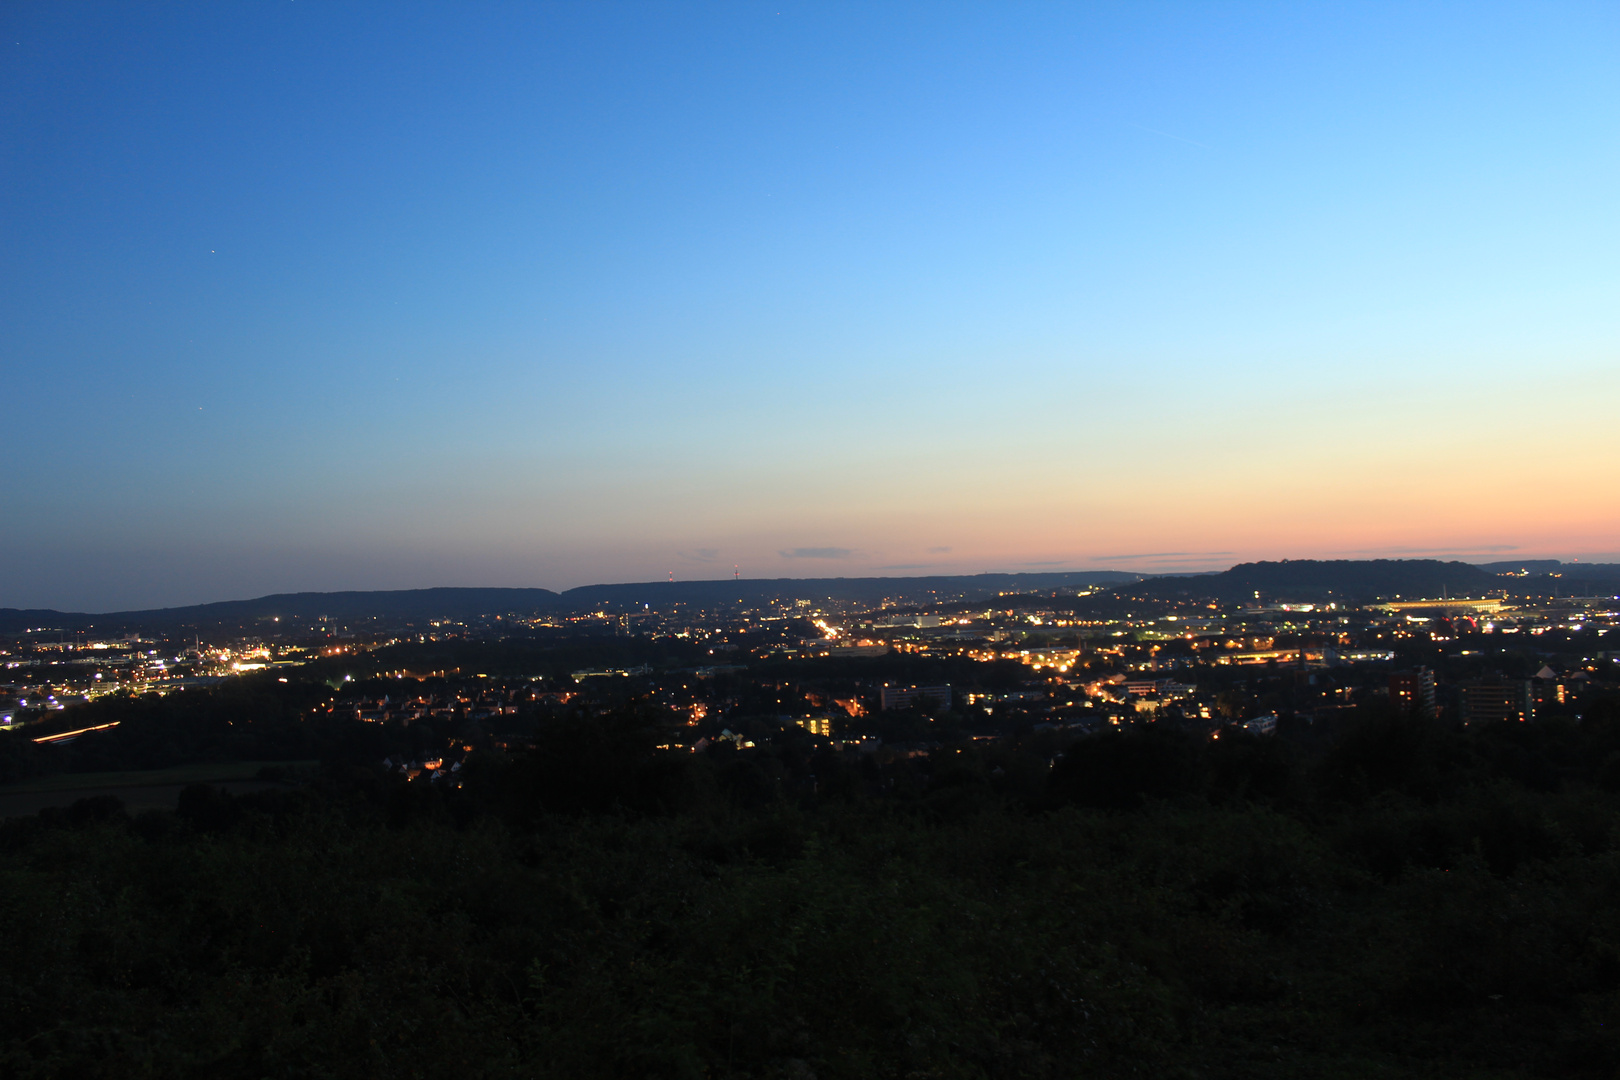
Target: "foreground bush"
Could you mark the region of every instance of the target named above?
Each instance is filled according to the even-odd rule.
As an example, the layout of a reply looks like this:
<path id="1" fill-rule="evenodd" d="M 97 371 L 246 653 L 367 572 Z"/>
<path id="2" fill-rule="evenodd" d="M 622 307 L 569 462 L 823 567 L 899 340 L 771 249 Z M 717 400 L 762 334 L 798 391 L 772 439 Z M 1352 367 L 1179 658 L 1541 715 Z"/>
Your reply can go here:
<path id="1" fill-rule="evenodd" d="M 1352 802 L 1284 808 L 1182 795 L 1098 800 L 1134 809 L 1041 808 L 962 781 L 964 767 L 915 799 L 715 804 L 702 811 L 557 813 L 530 799 L 507 815 L 429 807 L 401 815 L 388 791 L 341 787 L 233 799 L 204 789 L 188 793 L 179 812 L 128 817 L 104 802 L 0 827 L 0 914 L 9 939 L 0 961 L 0 1069 L 6 1076 L 411 1077 L 1122 1077 L 1612 1076 L 1620 1066 L 1620 818 L 1612 795 L 1591 788 L 1552 793 L 1485 783 L 1439 803 L 1393 789 Z"/>

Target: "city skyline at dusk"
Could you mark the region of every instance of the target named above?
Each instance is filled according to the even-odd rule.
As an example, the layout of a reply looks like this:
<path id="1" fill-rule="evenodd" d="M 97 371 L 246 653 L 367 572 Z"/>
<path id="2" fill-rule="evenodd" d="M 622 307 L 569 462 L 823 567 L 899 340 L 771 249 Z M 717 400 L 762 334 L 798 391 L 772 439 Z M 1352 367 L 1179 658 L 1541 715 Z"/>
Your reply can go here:
<path id="1" fill-rule="evenodd" d="M 1620 7 L 1611 2 L 741 2 L 737 0 L 232 0 L 228 3 L 15 0 L 0 7 L 0 871 L 9 939 L 0 956 L 0 1069 L 19 1080 L 138 1076 L 1051 1080 L 1620 1077 L 1620 64 Z"/>

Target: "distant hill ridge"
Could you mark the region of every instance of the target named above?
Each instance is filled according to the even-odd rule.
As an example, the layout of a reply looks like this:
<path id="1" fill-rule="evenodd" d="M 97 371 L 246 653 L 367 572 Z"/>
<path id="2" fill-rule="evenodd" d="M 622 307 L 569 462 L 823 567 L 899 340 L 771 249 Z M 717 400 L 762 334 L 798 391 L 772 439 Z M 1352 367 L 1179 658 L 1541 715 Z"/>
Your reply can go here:
<path id="1" fill-rule="evenodd" d="M 1141 580 L 1141 574 L 1113 571 L 1088 571 L 915 577 L 733 579 L 588 585 L 559 593 L 539 588 L 440 588 L 380 591 L 302 592 L 181 607 L 95 614 L 0 608 L 0 634 L 41 627 L 66 630 L 174 627 L 256 621 L 276 617 L 305 620 L 323 617 L 343 621 L 374 617 L 409 619 L 456 619 L 495 614 L 570 614 L 611 607 L 618 611 L 649 603 L 712 604 L 802 598 L 875 601 L 896 593 L 922 598 L 933 592 L 957 596 L 991 596 L 1003 591 L 1029 591 L 1086 585 L 1116 585 Z"/>
<path id="2" fill-rule="evenodd" d="M 1561 563 L 1556 560 L 1505 560 L 1483 565 L 1427 559 L 1375 559 L 1367 560 L 1290 560 L 1243 563 L 1217 574 L 1157 576 L 1115 571 L 1055 572 L 908 577 L 733 579 L 588 585 L 560 593 L 540 588 L 437 588 L 383 591 L 303 592 L 172 608 L 95 614 L 0 608 L 0 634 L 40 627 L 65 630 L 159 628 L 245 623 L 271 618 L 353 620 L 372 617 L 407 619 L 460 619 L 493 614 L 571 614 L 607 608 L 621 611 L 642 605 L 752 603 L 794 598 L 873 602 L 892 596 L 919 603 L 929 598 L 970 599 L 1077 586 L 1110 586 L 1146 597 L 1198 596 L 1230 601 L 1253 599 L 1362 602 L 1398 596 L 1410 598 L 1477 595 L 1503 587 L 1546 595 L 1620 591 L 1620 564 Z"/>
<path id="3" fill-rule="evenodd" d="M 1196 577 L 1156 577 L 1129 588 L 1130 594 L 1154 597 L 1192 595 L 1236 602 L 1247 599 L 1361 602 L 1390 598 L 1417 599 L 1475 596 L 1502 589 L 1549 595 L 1620 587 L 1620 564 L 1563 564 L 1555 560 L 1501 562 L 1483 566 L 1456 561 L 1376 559 L 1370 560 L 1290 560 L 1243 563 L 1221 573 Z"/>
<path id="4" fill-rule="evenodd" d="M 492 612 L 553 610 L 559 598 L 557 593 L 540 588 L 445 588 L 381 591 L 303 592 L 179 607 L 94 614 L 40 610 L 0 609 L 0 631 L 15 632 L 21 628 L 44 626 L 67 629 L 184 625 L 189 623 L 263 619 L 278 616 L 301 619 L 327 618 L 408 617 L 432 611 L 432 617 L 456 618 Z"/>

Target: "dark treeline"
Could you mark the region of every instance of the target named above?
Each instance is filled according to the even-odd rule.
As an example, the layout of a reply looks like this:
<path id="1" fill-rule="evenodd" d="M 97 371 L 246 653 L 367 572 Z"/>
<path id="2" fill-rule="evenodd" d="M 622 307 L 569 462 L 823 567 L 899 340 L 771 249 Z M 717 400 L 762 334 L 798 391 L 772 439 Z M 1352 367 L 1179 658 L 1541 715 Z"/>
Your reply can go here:
<path id="1" fill-rule="evenodd" d="M 308 784 L 235 797 L 201 785 L 184 792 L 177 810 L 126 815 L 113 799 L 92 799 L 0 825 L 7 947 L 0 962 L 0 1068 L 9 1076 L 1117 1077 L 1615 1076 L 1620 1052 L 1620 706 L 1599 700 L 1573 719 L 1471 730 L 1367 709 L 1332 731 L 1301 725 L 1262 740 L 1229 728 L 1213 741 L 1156 724 L 1074 740 L 1047 732 L 908 755 L 838 753 L 786 735 L 766 747 L 663 753 L 667 717 L 633 699 L 606 711 L 562 710 L 536 723 L 532 750 L 470 753 L 452 781 L 408 780 L 371 762 L 377 746 L 334 753 Z M 280 726 L 277 717 L 238 715 L 231 727 Z"/>

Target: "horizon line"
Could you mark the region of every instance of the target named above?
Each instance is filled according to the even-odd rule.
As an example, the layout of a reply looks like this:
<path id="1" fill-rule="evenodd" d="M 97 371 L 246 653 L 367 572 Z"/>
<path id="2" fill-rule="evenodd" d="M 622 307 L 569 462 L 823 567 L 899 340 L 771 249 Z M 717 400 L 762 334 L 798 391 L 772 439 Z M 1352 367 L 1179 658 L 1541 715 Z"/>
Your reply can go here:
<path id="1" fill-rule="evenodd" d="M 391 588 L 302 589 L 267 593 L 259 595 L 152 607 L 94 611 L 72 611 L 54 608 L 27 608 L 0 606 L 0 611 L 53 613 L 58 615 L 107 616 L 154 613 L 237 603 L 251 603 L 279 597 L 365 593 L 377 594 L 463 590 L 541 591 L 559 597 L 589 589 L 635 586 L 653 587 L 688 584 L 754 583 L 800 581 L 914 581 L 935 578 L 970 578 L 990 576 L 1019 577 L 1077 574 L 1115 574 L 1162 578 L 1184 576 L 1206 576 L 1228 572 L 1235 567 L 1254 563 L 1323 562 L 1454 562 L 1472 566 L 1483 566 L 1462 558 L 1443 559 L 1434 557 L 1396 558 L 1374 556 L 1359 558 L 1297 558 L 1254 559 L 1211 570 L 1169 569 L 1146 570 L 1117 567 L 1096 567 L 1067 569 L 986 570 L 969 573 L 833 575 L 809 576 L 684 578 L 661 581 L 604 581 L 558 589 L 535 585 L 444 585 Z M 1550 555 L 1531 558 L 1488 560 L 1492 563 L 1525 562 L 1554 562 L 1564 565 L 1564 561 Z"/>

